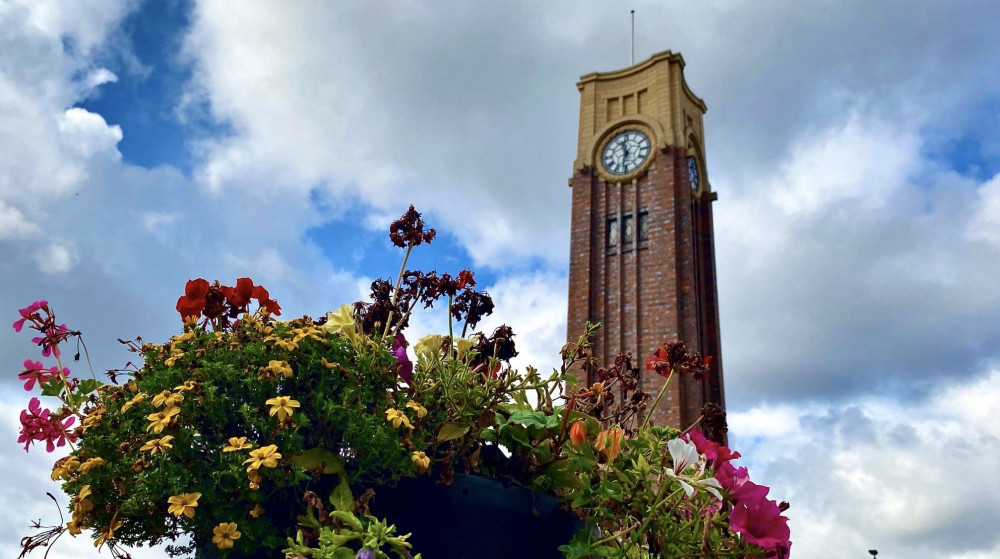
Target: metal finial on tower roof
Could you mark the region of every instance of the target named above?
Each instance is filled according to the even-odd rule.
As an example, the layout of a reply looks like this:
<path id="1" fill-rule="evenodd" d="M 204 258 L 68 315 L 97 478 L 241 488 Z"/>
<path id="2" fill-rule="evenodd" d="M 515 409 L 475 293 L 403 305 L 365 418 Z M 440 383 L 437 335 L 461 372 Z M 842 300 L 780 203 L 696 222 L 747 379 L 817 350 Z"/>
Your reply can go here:
<path id="1" fill-rule="evenodd" d="M 634 36 L 635 32 L 634 25 L 634 17 L 635 11 L 634 9 L 630 11 L 631 17 L 631 23 L 630 46 L 630 66 L 634 65 Z"/>

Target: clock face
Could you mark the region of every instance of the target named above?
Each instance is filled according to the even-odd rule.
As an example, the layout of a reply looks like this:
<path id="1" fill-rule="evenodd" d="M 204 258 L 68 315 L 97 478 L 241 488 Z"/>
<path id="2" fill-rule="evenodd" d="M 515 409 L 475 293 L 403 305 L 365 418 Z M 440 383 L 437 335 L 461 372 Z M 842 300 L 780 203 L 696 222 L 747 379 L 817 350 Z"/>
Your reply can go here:
<path id="1" fill-rule="evenodd" d="M 602 153 L 602 165 L 609 174 L 621 176 L 628 175 L 638 170 L 649 157 L 651 152 L 651 143 L 649 138 L 642 132 L 635 130 L 626 130 L 614 136 L 607 144 Z"/>
<path id="2" fill-rule="evenodd" d="M 692 191 L 698 191 L 699 187 L 699 178 L 697 164 L 694 157 L 688 157 L 687 160 L 688 166 L 689 180 L 691 187 Z"/>

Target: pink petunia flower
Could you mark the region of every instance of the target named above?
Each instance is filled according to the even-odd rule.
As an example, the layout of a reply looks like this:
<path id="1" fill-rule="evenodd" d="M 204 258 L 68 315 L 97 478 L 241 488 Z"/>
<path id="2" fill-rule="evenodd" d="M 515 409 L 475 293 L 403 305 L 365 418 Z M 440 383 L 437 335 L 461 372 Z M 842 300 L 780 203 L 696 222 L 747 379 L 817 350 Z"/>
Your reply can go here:
<path id="1" fill-rule="evenodd" d="M 401 378 L 408 383 L 412 381 L 413 364 L 408 357 L 406 350 L 407 342 L 401 332 L 396 332 L 395 339 L 391 350 L 392 354 L 396 357 L 398 365 L 397 372 Z"/>
<path id="2" fill-rule="evenodd" d="M 729 517 L 732 528 L 748 542 L 759 546 L 769 553 L 786 552 L 790 544 L 790 531 L 787 525 L 787 518 L 781 515 L 777 503 L 771 500 L 761 499 L 755 501 L 747 500 L 735 504 Z"/>
<path id="3" fill-rule="evenodd" d="M 685 435 L 685 439 L 694 443 L 699 453 L 705 455 L 707 460 L 714 461 L 714 467 L 718 468 L 724 463 L 740 458 L 740 453 L 732 451 L 727 447 L 708 439 L 699 429 L 695 428 Z"/>

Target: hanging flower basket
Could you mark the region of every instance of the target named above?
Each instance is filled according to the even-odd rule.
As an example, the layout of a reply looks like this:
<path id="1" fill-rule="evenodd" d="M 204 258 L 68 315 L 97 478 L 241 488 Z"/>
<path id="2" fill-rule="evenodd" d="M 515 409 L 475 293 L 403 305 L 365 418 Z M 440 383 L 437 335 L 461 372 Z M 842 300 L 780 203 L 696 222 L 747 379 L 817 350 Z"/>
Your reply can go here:
<path id="1" fill-rule="evenodd" d="M 731 462 L 740 456 L 700 433 L 650 425 L 649 417 L 675 375 L 704 375 L 707 360 L 670 341 L 645 363 L 647 370 L 668 380 L 657 396 L 640 391 L 629 354 L 603 368 L 593 361 L 589 340 L 598 327 L 590 324 L 577 341 L 562 348 L 562 366 L 548 375 L 511 369 L 510 359 L 516 355 L 513 330 L 503 325 L 488 335 L 474 330 L 494 304 L 467 270 L 454 276 L 405 270 L 410 250 L 435 238 L 412 208 L 390 227 L 390 239 L 407 252 L 398 278 L 373 282 L 371 301 L 344 306 L 323 316 L 280 320 L 281 308 L 264 288 L 245 277 L 230 286 L 198 279 L 189 281 L 176 304 L 184 330 L 163 344 L 123 340 L 141 363 L 82 380 L 68 369 L 64 349 L 81 334 L 60 324 L 45 300 L 22 309 L 14 328 L 38 331 L 34 341 L 54 366 L 28 359 L 19 378 L 56 406 L 48 410 L 36 396 L 21 415 L 21 443 L 45 442 L 48 451 L 68 444 L 70 455 L 55 461 L 52 474 L 69 497 L 69 521 L 40 529 L 21 541 L 26 552 L 89 529 L 96 543 L 114 557 L 126 557 L 123 546 L 159 545 L 172 555 L 214 558 L 412 559 L 606 557 L 787 557 L 790 544 L 784 509 Z M 404 334 L 415 307 L 447 304 L 450 318 L 445 334 L 427 336 L 410 345 Z M 718 413 L 706 414 L 706 431 L 719 439 L 725 428 Z M 587 367 L 597 383 L 579 387 L 572 371 Z"/>

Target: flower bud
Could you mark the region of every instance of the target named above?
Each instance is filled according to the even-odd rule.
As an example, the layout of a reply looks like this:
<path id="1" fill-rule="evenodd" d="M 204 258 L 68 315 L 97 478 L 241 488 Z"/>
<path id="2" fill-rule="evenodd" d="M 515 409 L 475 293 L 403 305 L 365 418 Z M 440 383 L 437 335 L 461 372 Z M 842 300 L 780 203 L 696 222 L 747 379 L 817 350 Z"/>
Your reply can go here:
<path id="1" fill-rule="evenodd" d="M 355 559 L 375 559 L 375 554 L 373 550 L 369 548 L 363 548 L 356 554 Z"/>
<path id="2" fill-rule="evenodd" d="M 570 440 L 575 445 L 579 446 L 585 442 L 587 431 L 585 423 L 581 421 L 574 422 L 569 431 Z"/>

